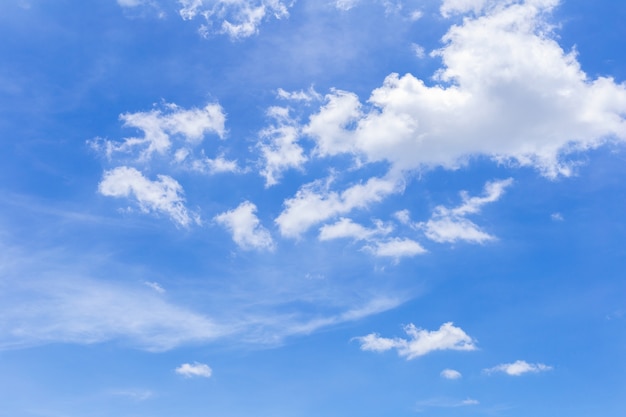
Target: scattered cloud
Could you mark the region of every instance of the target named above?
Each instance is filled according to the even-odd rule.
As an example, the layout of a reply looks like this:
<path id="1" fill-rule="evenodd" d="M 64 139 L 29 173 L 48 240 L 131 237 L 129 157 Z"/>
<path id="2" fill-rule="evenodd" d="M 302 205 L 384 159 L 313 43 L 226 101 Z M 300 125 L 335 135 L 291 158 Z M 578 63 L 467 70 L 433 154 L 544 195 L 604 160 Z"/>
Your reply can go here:
<path id="1" fill-rule="evenodd" d="M 396 349 L 399 355 L 409 360 L 425 355 L 434 351 L 443 350 L 456 350 L 471 351 L 476 349 L 475 341 L 460 328 L 454 326 L 452 322 L 446 322 L 438 330 L 430 331 L 418 328 L 411 323 L 403 328 L 409 339 L 397 338 L 392 339 L 381 337 L 377 333 L 372 333 L 366 336 L 355 338 L 361 342 L 361 350 L 368 351 L 382 352 L 387 350 Z"/>
<path id="2" fill-rule="evenodd" d="M 154 397 L 154 393 L 152 391 L 144 389 L 129 389 L 125 390 L 118 390 L 110 391 L 110 395 L 120 397 L 124 397 L 130 399 L 134 401 L 145 401 L 149 399 Z"/>
<path id="3" fill-rule="evenodd" d="M 120 142 L 100 139 L 91 142 L 93 147 L 103 151 L 109 157 L 117 153 L 136 155 L 139 160 L 148 160 L 154 154 L 164 155 L 171 151 L 173 139 L 182 142 L 183 146 L 199 145 L 207 134 L 215 134 L 221 138 L 225 136 L 225 114 L 221 106 L 216 103 L 207 104 L 204 108 L 198 108 L 184 109 L 173 103 L 166 103 L 160 108 L 156 108 L 147 112 L 125 113 L 120 115 L 120 120 L 124 123 L 124 127 L 134 128 L 142 132 L 142 136 L 125 138 Z"/>
<path id="4" fill-rule="evenodd" d="M 257 209 L 255 205 L 249 201 L 245 201 L 236 208 L 232 210 L 222 213 L 214 217 L 214 220 L 228 229 L 231 233 L 233 239 L 237 245 L 243 249 L 255 249 L 274 250 L 274 243 L 268 230 L 263 227 L 255 213 Z"/>
<path id="5" fill-rule="evenodd" d="M 145 281 L 144 284 L 145 285 L 158 293 L 162 294 L 166 292 L 164 288 L 158 283 L 157 282 L 153 282 Z"/>
<path id="6" fill-rule="evenodd" d="M 389 240 L 375 242 L 374 245 L 366 246 L 366 248 L 378 257 L 389 257 L 397 260 L 402 257 L 412 257 L 417 255 L 426 253 L 427 251 L 416 241 L 406 238 L 394 238 Z"/>
<path id="7" fill-rule="evenodd" d="M 157 175 L 158 180 L 153 181 L 145 177 L 137 169 L 130 167 L 119 167 L 104 173 L 98 189 L 103 196 L 134 198 L 138 204 L 141 211 L 147 213 L 154 212 L 167 214 L 173 222 L 181 226 L 187 226 L 200 222 L 200 218 L 185 207 L 182 186 L 174 179 L 165 175 Z"/>
<path id="8" fill-rule="evenodd" d="M 335 5 L 337 9 L 345 11 L 349 10 L 354 7 L 358 4 L 360 0 L 335 0 Z"/>
<path id="9" fill-rule="evenodd" d="M 184 20 L 192 20 L 199 16 L 204 19 L 205 23 L 201 25 L 200 30 L 201 35 L 208 37 L 214 34 L 225 34 L 234 40 L 248 37 L 258 33 L 259 27 L 263 21 L 271 17 L 278 19 L 289 17 L 289 9 L 295 1 L 266 0 L 179 0 L 181 7 L 179 13 Z"/>
<path id="10" fill-rule="evenodd" d="M 357 240 L 367 240 L 376 236 L 387 235 L 394 229 L 391 227 L 378 220 L 374 221 L 375 225 L 374 229 L 367 228 L 359 224 L 355 223 L 349 218 L 343 217 L 333 224 L 329 224 L 325 225 L 320 228 L 319 240 L 323 241 L 335 239 L 346 238 Z"/>
<path id="11" fill-rule="evenodd" d="M 375 178 L 370 178 L 367 182 L 354 185 L 340 193 L 329 190 L 331 179 L 325 182 L 317 181 L 301 187 L 294 197 L 284 200 L 285 209 L 275 220 L 282 235 L 286 237 L 298 237 L 310 227 L 339 215 L 347 213 L 357 208 L 364 208 L 372 203 L 381 201 L 384 197 L 401 190 L 400 183 L 396 180 L 388 178 Z"/>
<path id="12" fill-rule="evenodd" d="M 257 145 L 260 151 L 263 165 L 260 174 L 266 179 L 265 186 L 269 187 L 277 184 L 284 170 L 291 168 L 300 169 L 308 159 L 304 154 L 303 148 L 298 144 L 299 132 L 299 128 L 296 122 L 289 117 L 289 109 L 284 107 L 273 107 L 268 110 L 268 115 L 275 120 L 275 124 L 263 129 L 260 133 L 260 139 Z"/>
<path id="13" fill-rule="evenodd" d="M 459 379 L 462 378 L 462 374 L 458 371 L 451 369 L 445 369 L 440 373 L 441 377 L 446 379 L 453 380 Z"/>
<path id="14" fill-rule="evenodd" d="M 468 398 L 464 400 L 457 400 L 446 398 L 434 398 L 427 400 L 419 401 L 416 405 L 417 409 L 415 410 L 418 412 L 422 412 L 429 408 L 453 408 L 471 406 L 480 405 L 479 401 L 474 399 Z"/>
<path id="15" fill-rule="evenodd" d="M 416 57 L 420 59 L 424 58 L 426 55 L 426 53 L 424 47 L 418 44 L 414 43 L 412 43 L 411 46 L 411 48 Z"/>
<path id="16" fill-rule="evenodd" d="M 558 212 L 554 212 L 556 213 L 551 214 L 551 219 L 554 221 L 564 221 L 564 218 L 562 214 Z"/>
<path id="17" fill-rule="evenodd" d="M 178 374 L 188 378 L 197 377 L 210 378 L 212 374 L 212 369 L 208 365 L 196 362 L 192 364 L 185 363 L 176 368 L 175 371 Z"/>
<path id="18" fill-rule="evenodd" d="M 502 372 L 512 376 L 519 376 L 528 373 L 536 373 L 548 371 L 553 369 L 552 367 L 540 363 L 532 364 L 522 360 L 517 360 L 516 362 L 510 363 L 501 364 L 496 366 L 492 368 L 485 369 L 484 372 L 489 374 Z"/>
<path id="19" fill-rule="evenodd" d="M 277 91 L 277 97 L 286 100 L 299 102 L 306 102 L 319 101 L 324 98 L 311 86 L 307 91 L 302 90 L 298 91 L 292 91 L 290 92 L 280 88 Z"/>
<path id="20" fill-rule="evenodd" d="M 429 239 L 441 243 L 453 243 L 459 241 L 465 241 L 475 243 L 482 243 L 494 239 L 494 237 L 484 232 L 475 224 L 466 218 L 467 215 L 479 213 L 482 207 L 486 204 L 497 201 L 503 194 L 506 188 L 513 183 L 511 178 L 504 180 L 489 182 L 485 185 L 484 191 L 484 195 L 480 197 L 471 197 L 465 192 L 460 193 L 463 201 L 460 206 L 450 209 L 443 206 L 437 206 L 430 220 L 426 222 L 417 224 L 417 227 L 424 230 L 424 234 Z M 406 213 L 402 212 L 398 215 L 401 219 L 406 219 Z"/>

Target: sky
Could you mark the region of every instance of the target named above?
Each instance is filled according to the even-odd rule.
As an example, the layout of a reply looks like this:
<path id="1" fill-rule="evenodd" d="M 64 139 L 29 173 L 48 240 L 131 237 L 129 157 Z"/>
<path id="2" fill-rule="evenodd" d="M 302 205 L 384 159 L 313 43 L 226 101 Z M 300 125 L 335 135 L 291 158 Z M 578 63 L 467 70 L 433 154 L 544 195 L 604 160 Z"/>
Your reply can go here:
<path id="1" fill-rule="evenodd" d="M 0 3 L 0 403 L 0 417 L 297 417 L 622 416 L 626 406 L 626 222 L 623 215 L 626 199 L 626 3 L 603 0 L 219 0 L 5 0 Z"/>

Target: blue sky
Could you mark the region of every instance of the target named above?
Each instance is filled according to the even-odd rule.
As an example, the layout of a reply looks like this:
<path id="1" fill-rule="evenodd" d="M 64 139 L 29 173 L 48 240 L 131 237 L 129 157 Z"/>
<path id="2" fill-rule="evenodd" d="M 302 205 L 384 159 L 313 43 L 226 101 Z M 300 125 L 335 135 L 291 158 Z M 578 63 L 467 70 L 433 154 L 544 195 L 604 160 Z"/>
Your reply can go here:
<path id="1" fill-rule="evenodd" d="M 624 279 L 626 182 L 626 115 L 625 6 L 611 1 L 551 0 L 96 0 L 91 2 L 7 0 L 0 4 L 0 179 L 0 417 L 330 416 L 622 416 L 626 405 L 626 283 Z"/>

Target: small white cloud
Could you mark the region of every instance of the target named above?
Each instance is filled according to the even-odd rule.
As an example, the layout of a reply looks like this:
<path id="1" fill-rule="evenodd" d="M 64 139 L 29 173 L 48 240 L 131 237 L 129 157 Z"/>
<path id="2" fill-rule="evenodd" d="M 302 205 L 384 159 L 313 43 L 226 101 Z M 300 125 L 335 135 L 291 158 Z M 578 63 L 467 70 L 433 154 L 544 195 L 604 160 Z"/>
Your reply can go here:
<path id="1" fill-rule="evenodd" d="M 184 109 L 172 103 L 165 103 L 161 109 L 154 109 L 147 112 L 125 113 L 119 116 L 125 127 L 136 128 L 142 132 L 143 136 L 125 138 L 122 142 L 105 141 L 103 148 L 109 157 L 115 152 L 130 153 L 138 152 L 138 158 L 145 160 L 149 158 L 155 153 L 165 155 L 171 148 L 173 139 L 181 139 L 185 144 L 196 145 L 201 143 L 205 136 L 212 133 L 223 139 L 225 132 L 225 114 L 221 106 L 215 103 L 208 104 L 203 108 Z"/>
<path id="2" fill-rule="evenodd" d="M 564 218 L 562 214 L 558 212 L 551 214 L 551 219 L 554 221 L 564 221 Z"/>
<path id="3" fill-rule="evenodd" d="M 289 92 L 281 88 L 277 89 L 277 96 L 282 99 L 292 101 L 301 101 L 305 102 L 318 101 L 322 100 L 323 97 L 311 86 L 307 91 L 299 90 L 301 91 L 293 91 Z"/>
<path id="4" fill-rule="evenodd" d="M 288 169 L 300 169 L 308 159 L 304 154 L 303 148 L 298 144 L 299 132 L 299 128 L 296 122 L 289 117 L 289 109 L 284 107 L 271 107 L 266 114 L 275 120 L 274 124 L 262 130 L 259 135 L 260 139 L 256 146 L 261 150 L 263 168 L 259 171 L 266 181 L 265 183 L 266 187 L 276 185 L 281 177 L 283 172 Z"/>
<path id="5" fill-rule="evenodd" d="M 320 228 L 319 240 L 328 240 L 344 238 L 350 238 L 356 240 L 366 240 L 376 236 L 385 235 L 391 232 L 392 228 L 383 224 L 381 221 L 374 221 L 376 228 L 372 229 L 368 228 L 354 222 L 350 219 L 341 217 L 336 223 L 329 225 L 325 225 Z"/>
<path id="6" fill-rule="evenodd" d="M 182 226 L 188 226 L 192 223 L 199 223 L 199 217 L 191 212 L 185 207 L 182 186 L 174 179 L 165 175 L 158 175 L 156 181 L 152 181 L 143 176 L 137 169 L 130 167 L 120 167 L 105 172 L 102 180 L 99 185 L 99 191 L 103 196 L 134 198 L 138 204 L 141 211 L 148 213 L 152 212 L 163 213 L 167 215 L 176 223 Z"/>
<path id="7" fill-rule="evenodd" d="M 465 241 L 475 243 L 483 243 L 496 238 L 481 230 L 476 224 L 466 218 L 467 215 L 479 213 L 482 207 L 486 204 L 497 201 L 503 194 L 506 188 L 512 184 L 512 178 L 504 180 L 489 182 L 485 185 L 484 191 L 484 195 L 480 197 L 470 197 L 464 191 L 461 195 L 463 202 L 460 206 L 450 209 L 443 206 L 436 207 L 430 220 L 426 222 L 417 224 L 417 227 L 423 229 L 426 237 L 431 240 L 441 243 L 453 243 L 459 241 Z"/>
<path id="8" fill-rule="evenodd" d="M 157 282 L 153 282 L 145 281 L 144 284 L 145 285 L 157 292 L 162 294 L 165 293 L 165 289 L 158 283 Z"/>
<path id="9" fill-rule="evenodd" d="M 512 376 L 518 376 L 522 375 L 526 373 L 536 373 L 548 371 L 553 369 L 552 367 L 541 363 L 532 364 L 522 360 L 517 360 L 516 362 L 510 363 L 501 364 L 496 366 L 492 368 L 485 369 L 484 372 L 489 374 L 494 373 L 500 372 L 505 373 Z"/>
<path id="10" fill-rule="evenodd" d="M 372 252 L 375 256 L 382 257 L 387 257 L 397 259 L 404 257 L 412 257 L 417 255 L 426 253 L 427 251 L 416 241 L 406 238 L 394 238 L 386 241 L 379 241 L 372 245 L 366 246 L 366 249 Z"/>
<path id="11" fill-rule="evenodd" d="M 471 351 L 476 349 L 475 341 L 460 328 L 454 326 L 452 322 L 446 322 L 438 330 L 432 331 L 416 328 L 412 323 L 403 328 L 409 337 L 408 339 L 398 338 L 391 339 L 382 337 L 375 333 L 370 334 L 366 336 L 357 338 L 361 343 L 361 350 L 381 352 L 392 349 L 396 349 L 399 355 L 409 360 L 419 357 L 438 350 L 454 350 Z"/>
<path id="12" fill-rule="evenodd" d="M 123 397 L 136 401 L 145 401 L 153 397 L 154 393 L 150 390 L 138 389 L 131 389 L 127 390 L 122 390 L 110 391 L 110 395 L 116 396 Z"/>
<path id="13" fill-rule="evenodd" d="M 211 377 L 212 373 L 212 369 L 208 365 L 196 362 L 192 364 L 185 363 L 175 369 L 175 372 L 178 374 L 188 378 L 195 377 L 200 377 L 207 378 Z"/>
<path id="14" fill-rule="evenodd" d="M 429 408 L 456 408 L 461 407 L 472 406 L 480 404 L 477 400 L 469 398 L 462 400 L 458 400 L 446 398 L 435 398 L 427 400 L 419 401 L 416 405 L 417 407 L 416 412 L 422 412 Z"/>
<path id="15" fill-rule="evenodd" d="M 178 0 L 181 7 L 179 13 L 184 20 L 191 20 L 200 15 L 206 22 L 200 26 L 200 32 L 203 36 L 207 37 L 213 34 L 224 34 L 233 39 L 239 39 L 248 37 L 258 33 L 259 27 L 263 21 L 272 16 L 278 20 L 289 15 L 288 10 L 292 5 L 294 1 L 268 0 Z"/>
<path id="16" fill-rule="evenodd" d="M 445 17 L 449 17 L 454 14 L 462 14 L 470 12 L 477 14 L 481 12 L 489 0 L 444 0 L 440 8 L 441 15 Z"/>
<path id="17" fill-rule="evenodd" d="M 288 237 L 297 237 L 314 225 L 339 215 L 347 213 L 357 208 L 364 208 L 372 203 L 380 201 L 390 194 L 400 191 L 400 185 L 399 181 L 387 178 L 371 178 L 365 183 L 352 186 L 340 193 L 328 191 L 330 180 L 325 183 L 317 181 L 301 187 L 293 198 L 284 201 L 285 209 L 275 220 L 282 235 Z"/>
<path id="18" fill-rule="evenodd" d="M 410 17 L 409 15 L 411 21 L 416 21 L 422 18 L 423 16 L 423 12 L 419 10 L 413 10 L 415 11 L 411 12 Z"/>
<path id="19" fill-rule="evenodd" d="M 460 379 L 463 375 L 458 371 L 451 369 L 444 369 L 440 374 L 442 378 L 453 380 Z"/>
<path id="20" fill-rule="evenodd" d="M 411 46 L 411 48 L 416 57 L 421 59 L 425 57 L 425 49 L 421 45 L 414 43 Z"/>
<path id="21" fill-rule="evenodd" d="M 345 11 L 352 9 L 354 7 L 358 4 L 360 0 L 336 0 L 335 3 L 336 8 Z"/>
<path id="22" fill-rule="evenodd" d="M 249 201 L 245 201 L 234 209 L 215 216 L 214 220 L 225 227 L 231 232 L 233 239 L 237 245 L 243 249 L 257 249 L 274 250 L 274 243 L 268 230 L 261 226 L 259 219 L 255 214 L 257 209 L 255 205 Z"/>

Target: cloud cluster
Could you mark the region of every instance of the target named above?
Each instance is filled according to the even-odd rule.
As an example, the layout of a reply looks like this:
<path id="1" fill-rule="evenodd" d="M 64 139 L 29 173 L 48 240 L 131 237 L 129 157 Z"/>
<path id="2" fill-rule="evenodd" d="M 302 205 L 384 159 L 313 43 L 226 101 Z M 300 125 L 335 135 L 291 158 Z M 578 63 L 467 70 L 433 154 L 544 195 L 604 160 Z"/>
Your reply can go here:
<path id="1" fill-rule="evenodd" d="M 207 37 L 214 33 L 227 35 L 232 39 L 239 39 L 248 37 L 258 33 L 259 27 L 262 22 L 270 17 L 280 19 L 289 16 L 289 9 L 294 1 L 270 0 L 179 0 L 181 7 L 179 13 L 184 20 L 191 20 L 199 16 L 203 18 L 205 22 L 200 28 L 200 32 L 203 36 Z"/>
<path id="2" fill-rule="evenodd" d="M 459 371 L 451 369 L 444 369 L 440 374 L 442 378 L 448 379 L 450 380 L 454 380 L 462 378 L 462 374 Z"/>
<path id="3" fill-rule="evenodd" d="M 438 330 L 430 331 L 418 328 L 411 323 L 403 328 L 409 339 L 399 338 L 384 338 L 375 333 L 357 338 L 361 343 L 361 350 L 368 351 L 382 352 L 387 350 L 396 349 L 399 355 L 409 360 L 425 355 L 434 351 L 443 350 L 454 350 L 471 351 L 476 349 L 475 341 L 460 328 L 453 325 L 453 322 L 446 322 Z"/>

